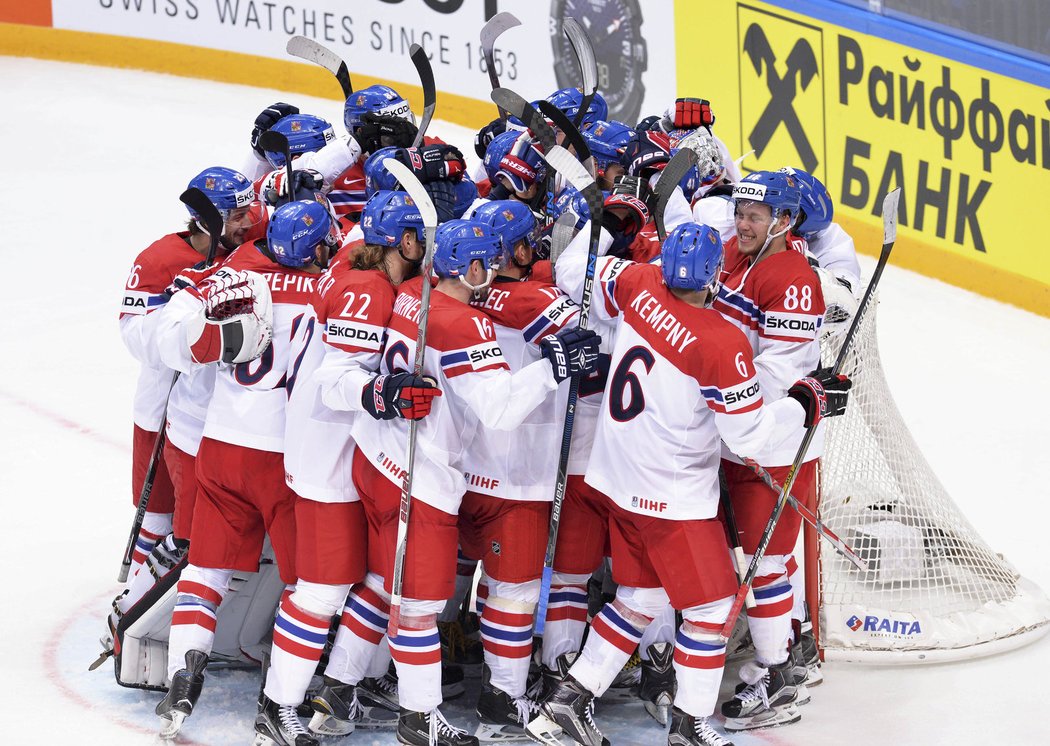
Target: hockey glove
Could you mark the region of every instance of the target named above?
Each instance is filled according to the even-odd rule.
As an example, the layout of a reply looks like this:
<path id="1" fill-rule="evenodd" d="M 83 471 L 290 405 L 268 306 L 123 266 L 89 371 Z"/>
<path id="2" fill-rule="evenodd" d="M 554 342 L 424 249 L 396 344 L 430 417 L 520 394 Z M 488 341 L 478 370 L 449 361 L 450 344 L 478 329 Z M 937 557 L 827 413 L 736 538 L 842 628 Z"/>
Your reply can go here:
<path id="1" fill-rule="evenodd" d="M 560 382 L 576 374 L 588 374 L 597 367 L 601 337 L 591 329 L 568 328 L 542 338 L 540 342 L 541 353 L 550 362 L 555 380 Z"/>
<path id="2" fill-rule="evenodd" d="M 483 160 L 485 156 L 488 146 L 495 137 L 507 131 L 507 122 L 502 119 L 497 119 L 483 127 L 476 134 L 474 143 L 475 151 L 479 158 Z"/>
<path id="3" fill-rule="evenodd" d="M 545 175 L 544 161 L 531 136 L 527 132 L 520 135 L 509 152 L 500 160 L 498 174 L 506 179 L 514 191 L 520 194 L 528 192 L 531 187 Z"/>
<path id="4" fill-rule="evenodd" d="M 841 415 L 845 411 L 852 382 L 845 374 L 834 374 L 828 368 L 818 368 L 792 385 L 788 390 L 788 395 L 800 403 L 805 412 L 805 427 L 810 428 L 815 427 L 823 418 Z"/>
<path id="5" fill-rule="evenodd" d="M 439 224 L 455 218 L 456 192 L 453 183 L 444 179 L 425 184 L 424 188 L 431 197 L 436 211 Z"/>
<path id="6" fill-rule="evenodd" d="M 629 142 L 621 158 L 621 163 L 630 176 L 639 176 L 647 180 L 657 171 L 662 170 L 670 160 L 670 141 L 666 133 L 655 131 L 641 131 L 637 140 Z"/>
<path id="7" fill-rule="evenodd" d="M 650 213 L 647 205 L 643 200 L 629 194 L 614 192 L 605 199 L 602 217 L 602 225 L 613 235 L 622 234 L 629 237 L 637 234 L 650 220 Z"/>
<path id="8" fill-rule="evenodd" d="M 298 107 L 282 102 L 276 102 L 265 109 L 256 117 L 250 139 L 250 145 L 260 158 L 265 159 L 265 154 L 259 143 L 259 139 L 262 133 L 270 129 L 281 119 L 287 116 L 301 113 Z"/>
<path id="9" fill-rule="evenodd" d="M 433 397 L 443 395 L 431 380 L 407 372 L 376 376 L 364 388 L 362 394 L 362 403 L 365 410 L 377 420 L 388 420 L 400 417 L 406 419 L 420 419 L 430 414 Z"/>
<path id="10" fill-rule="evenodd" d="M 323 191 L 323 177 L 319 172 L 309 169 L 292 171 L 292 178 L 293 192 L 296 200 L 310 200 L 315 198 L 315 193 Z M 282 170 L 273 172 L 272 186 L 264 185 L 262 192 L 263 200 L 268 206 L 276 208 L 290 201 L 285 184 L 286 172 Z M 266 179 L 267 183 L 272 179 Z"/>
<path id="11" fill-rule="evenodd" d="M 436 144 L 398 150 L 395 154 L 396 158 L 410 168 L 419 181 L 424 184 L 439 180 L 447 180 L 457 182 L 462 179 L 466 169 L 466 165 L 461 150 L 451 145 Z"/>
<path id="12" fill-rule="evenodd" d="M 418 131 L 416 125 L 409 121 L 392 115 L 381 115 L 370 112 L 361 115 L 362 124 L 352 134 L 364 152 L 370 154 L 383 147 L 392 146 L 404 148 L 411 147 Z"/>
<path id="13" fill-rule="evenodd" d="M 185 290 L 202 302 L 202 307 L 199 315 L 190 320 L 186 328 L 187 340 L 193 360 L 202 364 L 216 362 L 235 364 L 252 361 L 261 356 L 270 344 L 273 329 L 272 312 L 272 300 L 268 284 L 263 276 L 255 272 L 221 269 L 196 287 Z"/>
<path id="14" fill-rule="evenodd" d="M 715 119 L 710 107 L 710 102 L 704 99 L 694 98 L 677 98 L 673 110 L 668 110 L 667 117 L 672 123 L 675 129 L 695 129 L 701 126 L 709 127 L 714 124 Z"/>

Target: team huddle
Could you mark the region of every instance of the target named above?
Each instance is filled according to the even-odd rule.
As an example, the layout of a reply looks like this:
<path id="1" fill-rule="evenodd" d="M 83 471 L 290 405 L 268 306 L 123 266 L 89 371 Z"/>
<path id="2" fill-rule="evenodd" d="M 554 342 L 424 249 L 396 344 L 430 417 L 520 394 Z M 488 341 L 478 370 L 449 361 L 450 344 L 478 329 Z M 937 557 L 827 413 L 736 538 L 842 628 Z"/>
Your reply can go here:
<path id="1" fill-rule="evenodd" d="M 133 497 L 150 487 L 126 585 L 109 614 L 102 659 L 114 655 L 120 683 L 167 691 L 157 707 L 163 738 L 176 738 L 203 692 L 206 667 L 226 660 L 225 646 L 264 664 L 254 745 L 305 746 L 361 728 L 391 728 L 401 744 L 459 746 L 483 742 L 608 743 L 593 715 L 596 698 L 641 699 L 673 745 L 728 745 L 725 733 L 794 723 L 821 673 L 794 554 L 802 520 L 786 508 L 764 550 L 757 550 L 779 493 L 770 486 L 793 480 L 793 496 L 814 508 L 823 419 L 844 412 L 851 381 L 820 366 L 820 343 L 843 331 L 856 309 L 860 275 L 852 240 L 834 221 L 830 194 L 815 177 L 793 167 L 742 174 L 717 136 L 709 102 L 688 97 L 635 125 L 610 120 L 604 100 L 569 87 L 547 96 L 559 145 L 569 148 L 568 118 L 591 152 L 586 164 L 602 193 L 597 205 L 548 162 L 551 150 L 524 120 L 506 114 L 479 129 L 473 145 L 480 162 L 472 174 L 460 148 L 419 133 L 409 103 L 390 87 L 375 85 L 348 95 L 341 137 L 327 121 L 280 102 L 256 118 L 246 166 L 206 168 L 189 181 L 187 229 L 161 237 L 136 257 L 124 294 L 119 328 L 141 368 L 134 403 Z M 761 556 L 746 614 L 749 653 L 735 696 L 717 701 L 728 648 L 724 628 L 748 562 Z M 463 674 L 482 676 L 473 735 L 448 722 L 439 709 L 444 699 L 464 693 Z M 677 185 L 658 187 L 665 168 L 680 149 L 693 151 L 695 163 Z M 800 469 L 788 474 L 808 431 L 812 439 Z M 256 649 L 244 641 L 254 623 Z"/>

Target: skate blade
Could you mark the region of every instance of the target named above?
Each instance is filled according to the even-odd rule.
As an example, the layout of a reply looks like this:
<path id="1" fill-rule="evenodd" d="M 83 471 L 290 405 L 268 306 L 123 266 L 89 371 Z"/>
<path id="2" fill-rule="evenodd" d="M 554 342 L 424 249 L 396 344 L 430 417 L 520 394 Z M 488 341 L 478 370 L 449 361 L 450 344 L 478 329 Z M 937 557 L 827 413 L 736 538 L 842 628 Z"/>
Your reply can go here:
<path id="1" fill-rule="evenodd" d="M 808 672 L 807 677 L 804 683 L 807 687 L 814 687 L 820 685 L 824 680 L 823 675 L 818 665 L 808 666 Z"/>
<path id="2" fill-rule="evenodd" d="M 114 651 L 111 649 L 109 650 L 104 650 L 95 661 L 90 664 L 87 671 L 93 671 L 100 667 L 104 662 L 114 655 Z"/>
<path id="3" fill-rule="evenodd" d="M 264 734 L 257 732 L 251 746 L 281 746 L 281 744 Z"/>
<path id="4" fill-rule="evenodd" d="M 354 722 L 357 729 L 392 729 L 397 727 L 399 717 L 397 713 L 381 706 L 373 707 L 361 704 L 359 700 L 359 715 Z"/>
<path id="5" fill-rule="evenodd" d="M 159 732 L 159 737 L 164 740 L 170 740 L 175 738 L 178 734 L 188 714 L 177 711 L 172 711 L 170 721 L 167 717 L 162 717 L 163 726 Z"/>
<path id="6" fill-rule="evenodd" d="M 308 729 L 313 733 L 320 735 L 343 736 L 348 735 L 354 732 L 356 726 L 356 722 L 340 720 L 329 714 L 321 712 L 314 712 L 308 725 Z"/>
<path id="7" fill-rule="evenodd" d="M 798 706 L 807 705 L 811 700 L 811 696 L 806 686 L 800 683 L 796 688 L 796 696 L 791 704 Z"/>
<path id="8" fill-rule="evenodd" d="M 479 723 L 474 735 L 481 743 L 529 742 L 533 738 L 528 734 L 519 726 L 507 725 L 499 725 L 483 723 Z"/>
<path id="9" fill-rule="evenodd" d="M 672 705 L 670 699 L 665 695 L 661 695 L 656 703 L 643 700 L 643 705 L 648 713 L 662 726 L 666 727 L 670 720 L 670 714 Z"/>
<path id="10" fill-rule="evenodd" d="M 549 746 L 565 746 L 565 743 L 559 737 L 562 733 L 561 727 L 546 716 L 541 714 L 531 720 L 526 727 L 526 734 L 535 742 Z"/>
<path id="11" fill-rule="evenodd" d="M 798 722 L 802 717 L 793 703 L 772 709 L 757 716 L 745 718 L 726 718 L 724 729 L 728 732 L 738 732 L 748 730 L 756 730 L 773 728 Z"/>

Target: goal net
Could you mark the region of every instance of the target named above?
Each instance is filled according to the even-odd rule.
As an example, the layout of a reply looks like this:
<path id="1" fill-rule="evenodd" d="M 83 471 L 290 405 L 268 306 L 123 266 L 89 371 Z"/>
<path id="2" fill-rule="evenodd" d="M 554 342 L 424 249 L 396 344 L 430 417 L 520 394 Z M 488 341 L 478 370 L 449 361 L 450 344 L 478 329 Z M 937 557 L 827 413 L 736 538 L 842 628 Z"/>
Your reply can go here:
<path id="1" fill-rule="evenodd" d="M 827 421 L 825 453 L 821 461 L 820 518 L 865 559 L 869 569 L 864 573 L 838 555 L 827 542 L 819 541 L 820 636 L 826 659 L 881 663 L 910 663 L 971 658 L 1017 647 L 1050 630 L 1050 602 L 1039 588 L 1024 578 L 1002 556 L 990 548 L 960 512 L 919 451 L 894 404 L 881 365 L 876 336 L 877 298 L 873 298 L 843 369 L 854 380 L 850 404 L 844 416 Z M 832 339 L 823 350 L 824 365 L 833 363 L 845 334 Z"/>

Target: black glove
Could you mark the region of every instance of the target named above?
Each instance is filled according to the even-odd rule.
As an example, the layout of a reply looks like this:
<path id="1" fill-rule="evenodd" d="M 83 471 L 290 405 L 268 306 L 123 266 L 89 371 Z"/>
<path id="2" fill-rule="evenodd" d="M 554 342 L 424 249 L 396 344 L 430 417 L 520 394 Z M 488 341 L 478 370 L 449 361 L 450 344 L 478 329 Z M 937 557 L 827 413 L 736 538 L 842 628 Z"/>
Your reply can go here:
<path id="1" fill-rule="evenodd" d="M 489 144 L 499 135 L 507 131 L 507 124 L 505 120 L 501 119 L 495 119 L 490 123 L 481 128 L 476 134 L 474 143 L 475 151 L 479 158 L 484 159 Z"/>
<path id="2" fill-rule="evenodd" d="M 320 173 L 312 170 L 297 170 L 292 172 L 292 181 L 293 191 L 296 200 L 307 200 L 314 199 L 316 193 L 323 190 L 323 178 Z M 289 192 L 282 183 L 280 193 L 273 187 L 265 189 L 262 196 L 267 205 L 275 208 L 283 205 L 289 201 Z"/>
<path id="3" fill-rule="evenodd" d="M 409 121 L 392 115 L 381 115 L 369 112 L 361 116 L 362 123 L 352 134 L 357 141 L 364 153 L 370 154 L 383 147 L 392 146 L 404 148 L 411 147 L 418 131 L 416 125 Z"/>
<path id="4" fill-rule="evenodd" d="M 282 102 L 277 102 L 266 108 L 256 117 L 250 140 L 251 147 L 261 158 L 265 158 L 264 152 L 259 145 L 259 138 L 262 133 L 270 129 L 283 117 L 300 113 L 298 107 Z"/>
<path id="5" fill-rule="evenodd" d="M 456 203 L 456 190 L 452 182 L 446 180 L 430 181 L 423 186 L 431 197 L 437 214 L 439 224 L 454 219 L 454 211 Z"/>
<path id="6" fill-rule="evenodd" d="M 810 428 L 814 427 L 825 417 L 832 417 L 840 415 L 845 411 L 852 382 L 848 377 L 842 374 L 833 374 L 829 368 L 818 368 L 792 385 L 788 391 L 788 395 L 800 403 L 805 411 L 805 427 Z"/>
<path id="7" fill-rule="evenodd" d="M 660 130 L 659 124 L 660 124 L 662 117 L 658 115 L 652 115 L 640 120 L 635 129 L 639 132 L 650 130 Z"/>
<path id="8" fill-rule="evenodd" d="M 461 181 L 467 167 L 460 149 L 450 145 L 437 144 L 397 150 L 394 156 L 412 170 L 421 183 L 425 184 L 438 180 L 447 180 L 455 182 Z"/>
<path id="9" fill-rule="evenodd" d="M 364 388 L 362 394 L 362 403 L 366 411 L 377 420 L 387 420 L 396 418 L 413 419 L 421 419 L 430 413 L 433 397 L 443 395 L 431 380 L 407 372 L 376 376 Z"/>
<path id="10" fill-rule="evenodd" d="M 555 380 L 560 382 L 574 375 L 591 373 L 597 366 L 601 337 L 591 329 L 568 328 L 542 338 L 540 342 L 541 353 L 550 362 Z"/>
<path id="11" fill-rule="evenodd" d="M 648 179 L 654 171 L 661 170 L 671 160 L 670 147 L 670 141 L 666 133 L 658 131 L 640 131 L 638 139 L 629 142 L 621 158 L 621 163 L 629 175 L 642 177 Z"/>
<path id="12" fill-rule="evenodd" d="M 696 98 L 678 98 L 675 102 L 672 124 L 675 129 L 686 129 L 691 130 L 703 126 L 709 127 L 714 124 L 715 119 L 708 100 Z"/>

